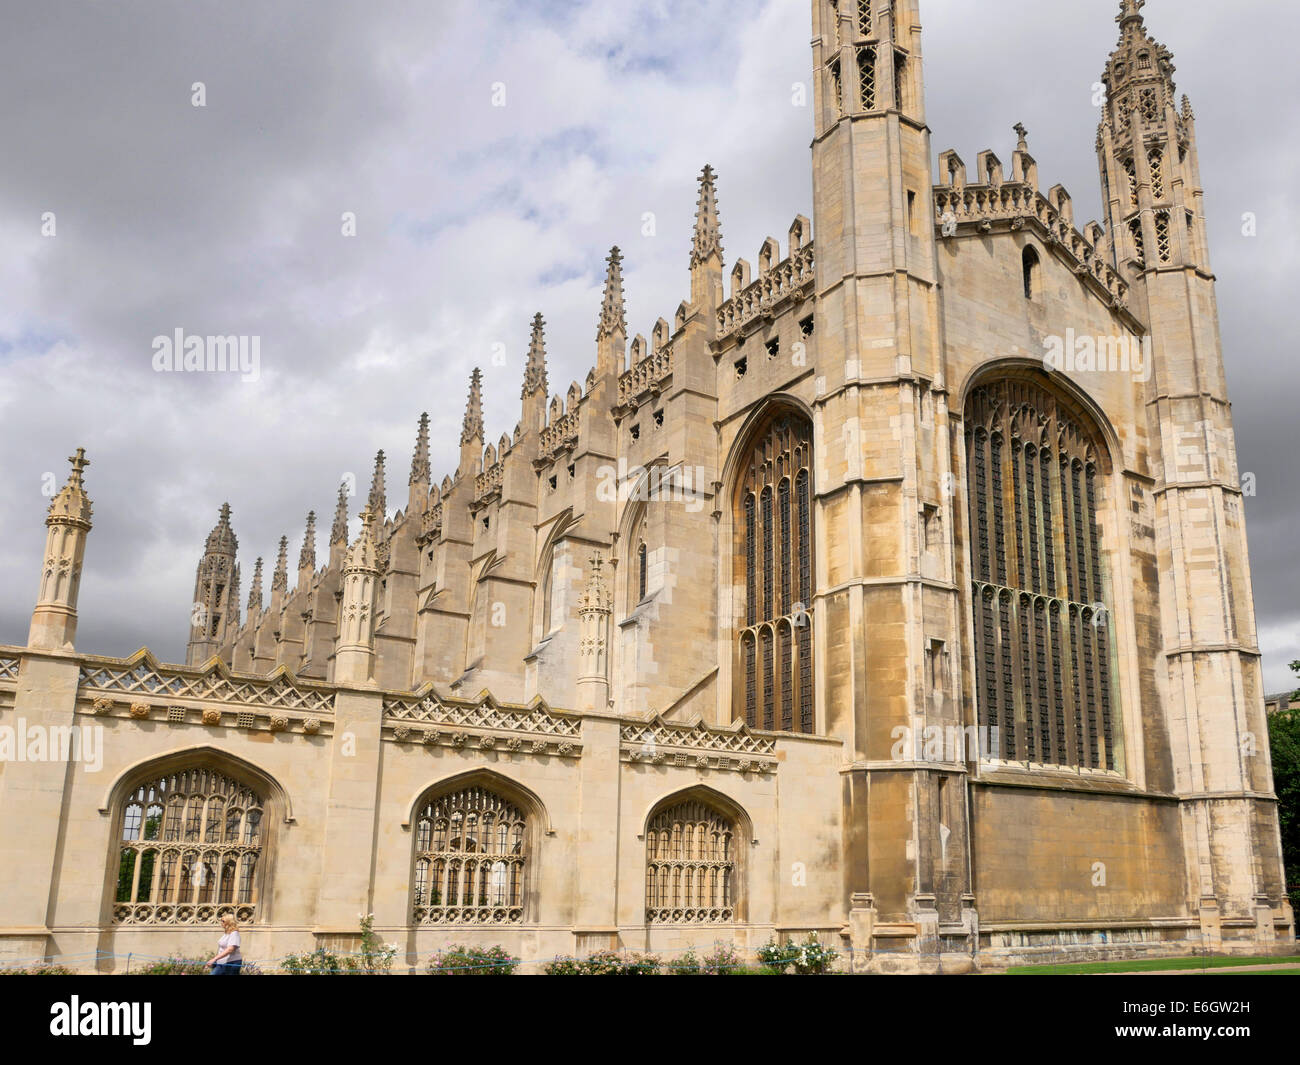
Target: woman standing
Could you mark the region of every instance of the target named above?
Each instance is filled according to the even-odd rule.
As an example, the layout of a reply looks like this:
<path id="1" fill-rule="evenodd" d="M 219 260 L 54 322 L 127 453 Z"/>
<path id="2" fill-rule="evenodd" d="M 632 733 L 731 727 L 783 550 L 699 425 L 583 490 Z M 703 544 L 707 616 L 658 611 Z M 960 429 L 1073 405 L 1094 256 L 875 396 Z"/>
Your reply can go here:
<path id="1" fill-rule="evenodd" d="M 205 964 L 211 969 L 211 975 L 239 975 L 242 964 L 242 956 L 240 950 L 241 941 L 237 923 L 234 914 L 227 913 L 219 917 L 225 934 L 219 940 L 217 954 Z"/>

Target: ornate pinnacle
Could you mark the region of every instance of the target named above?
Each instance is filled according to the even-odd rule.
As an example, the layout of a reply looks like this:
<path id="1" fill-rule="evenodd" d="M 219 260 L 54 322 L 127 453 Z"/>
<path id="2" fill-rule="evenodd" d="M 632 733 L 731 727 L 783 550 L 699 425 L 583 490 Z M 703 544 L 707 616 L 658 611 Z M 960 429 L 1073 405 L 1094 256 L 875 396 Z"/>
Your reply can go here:
<path id="1" fill-rule="evenodd" d="M 348 485 L 345 481 L 340 484 L 335 514 L 330 535 L 330 545 L 342 542 L 346 544 L 348 529 Z"/>
<path id="2" fill-rule="evenodd" d="M 608 612 L 610 608 L 609 599 L 603 572 L 605 561 L 601 553 L 595 552 L 589 558 L 589 570 L 587 583 L 579 602 L 579 612 L 583 614 Z"/>
<path id="3" fill-rule="evenodd" d="M 75 454 L 68 459 L 72 467 L 68 480 L 52 501 L 48 510 L 46 524 L 72 524 L 88 530 L 91 526 L 92 505 L 84 490 L 82 471 L 90 464 L 85 458 L 84 448 L 78 448 Z"/>
<path id="4" fill-rule="evenodd" d="M 542 315 L 539 311 L 533 320 L 532 333 L 521 396 L 522 400 L 539 391 L 545 399 L 548 387 L 544 330 L 545 323 Z"/>
<path id="5" fill-rule="evenodd" d="M 1028 152 L 1027 141 L 1027 130 L 1023 123 L 1018 122 L 1013 128 L 1018 137 L 1017 151 L 1024 152 Z"/>
<path id="6" fill-rule="evenodd" d="M 482 401 L 482 377 L 480 369 L 476 367 L 473 371 L 461 438 L 462 445 L 475 441 L 483 442 L 484 436 Z"/>
<path id="7" fill-rule="evenodd" d="M 429 446 L 429 417 L 427 412 L 421 415 L 413 457 L 409 484 L 428 484 L 430 477 Z"/>
<path id="8" fill-rule="evenodd" d="M 1140 10 L 1145 6 L 1146 0 L 1121 0 L 1121 11 L 1116 17 L 1116 21 L 1122 25 L 1132 20 L 1136 20 L 1140 23 L 1144 20 Z"/>
<path id="9" fill-rule="evenodd" d="M 368 503 L 361 512 L 361 528 L 357 538 L 349 549 L 343 568 L 345 572 L 365 571 L 370 572 L 378 572 L 373 528 L 375 521 L 382 517 Z"/>
<path id="10" fill-rule="evenodd" d="M 723 257 L 720 226 L 715 185 L 715 174 L 711 166 L 706 164 L 699 179 L 700 184 L 690 265 L 694 267 L 716 253 L 720 264 Z"/>
<path id="11" fill-rule="evenodd" d="M 216 553 L 230 555 L 236 554 L 238 549 L 238 543 L 230 523 L 231 509 L 229 503 L 223 503 L 220 509 L 218 523 L 209 534 L 205 544 L 205 553 Z"/>
<path id="12" fill-rule="evenodd" d="M 385 463 L 385 451 L 381 450 L 377 453 L 368 502 L 370 509 L 378 513 L 382 517 L 386 512 Z"/>
<path id="13" fill-rule="evenodd" d="M 616 245 L 611 251 L 607 261 L 608 266 L 597 336 L 598 341 L 617 335 L 626 337 L 627 331 L 622 272 L 622 254 Z"/>
<path id="14" fill-rule="evenodd" d="M 254 609 L 261 611 L 263 599 L 263 559 L 259 556 L 256 560 L 248 602 L 248 608 L 251 613 Z"/>
<path id="15" fill-rule="evenodd" d="M 271 590 L 273 594 L 277 591 L 286 591 L 288 586 L 287 565 L 287 537 L 282 535 L 279 545 L 278 557 L 271 584 Z"/>
<path id="16" fill-rule="evenodd" d="M 308 513 L 306 521 L 306 528 L 298 565 L 299 571 L 309 568 L 314 570 L 316 562 L 315 547 L 316 536 L 315 517 L 314 511 Z"/>

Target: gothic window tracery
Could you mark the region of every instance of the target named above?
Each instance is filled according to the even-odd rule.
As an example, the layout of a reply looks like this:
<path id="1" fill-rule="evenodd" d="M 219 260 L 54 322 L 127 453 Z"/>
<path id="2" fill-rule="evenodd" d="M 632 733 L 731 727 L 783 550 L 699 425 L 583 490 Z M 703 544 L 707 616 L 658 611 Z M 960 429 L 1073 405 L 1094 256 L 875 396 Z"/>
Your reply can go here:
<path id="1" fill-rule="evenodd" d="M 665 924 L 729 923 L 736 918 L 736 830 L 731 821 L 709 805 L 695 800 L 687 800 L 665 808 L 652 818 L 646 833 L 646 917 L 648 923 Z"/>
<path id="2" fill-rule="evenodd" d="M 1114 691 L 1111 608 L 1100 542 L 1100 475 L 1106 458 L 1099 437 L 1089 424 L 1035 382 L 1005 380 L 976 389 L 967 405 L 968 501 L 971 518 L 976 687 L 980 726 L 998 731 L 987 747 L 992 758 L 1031 764 L 1117 770 L 1121 767 L 1119 723 Z"/>
<path id="3" fill-rule="evenodd" d="M 242 924 L 256 919 L 260 886 L 264 800 L 254 789 L 222 773 L 204 768 L 191 768 L 164 775 L 133 788 L 123 802 L 113 914 L 114 923 L 210 923 L 220 914 L 233 913 Z"/>
<path id="4" fill-rule="evenodd" d="M 523 921 L 523 895 L 527 856 L 527 820 L 521 809 L 486 787 L 470 786 L 425 801 L 415 822 L 415 851 L 413 885 L 413 917 L 417 924 L 463 924 L 484 925 L 517 924 Z"/>
<path id="5" fill-rule="evenodd" d="M 752 447 L 742 469 L 737 518 L 738 563 L 742 568 L 745 599 L 736 682 L 737 711 L 751 727 L 771 730 L 813 732 L 811 609 L 812 590 L 811 464 L 811 425 L 798 414 L 784 413 L 774 418 Z"/>

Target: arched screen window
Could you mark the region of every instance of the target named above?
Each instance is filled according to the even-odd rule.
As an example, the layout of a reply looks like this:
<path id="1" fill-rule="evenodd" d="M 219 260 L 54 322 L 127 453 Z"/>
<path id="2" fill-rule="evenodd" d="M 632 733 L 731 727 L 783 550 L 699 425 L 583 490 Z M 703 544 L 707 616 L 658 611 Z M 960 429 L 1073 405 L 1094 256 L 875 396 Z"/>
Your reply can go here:
<path id="1" fill-rule="evenodd" d="M 255 790 L 217 771 L 196 768 L 165 775 L 134 788 L 123 801 L 113 917 L 115 923 L 150 924 L 209 924 L 222 914 L 233 913 L 242 924 L 256 920 L 260 885 L 259 867 L 263 845 L 263 798 Z"/>
<path id="2" fill-rule="evenodd" d="M 1105 459 L 1102 442 L 1090 423 L 1058 402 L 1046 389 L 1026 381 L 1001 381 L 975 390 L 967 405 L 968 500 L 972 545 L 976 688 L 980 725 L 988 730 L 988 755 L 995 759 L 1047 765 L 1113 770 L 1122 768 L 1119 709 L 1112 663 L 1113 628 L 1099 522 L 1100 471 Z"/>
<path id="3" fill-rule="evenodd" d="M 697 801 L 684 801 L 662 810 L 652 818 L 647 831 L 646 912 L 647 923 L 725 923 L 735 920 L 736 832 L 731 821 L 709 806 Z"/>
<path id="4" fill-rule="evenodd" d="M 812 594 L 811 425 L 797 414 L 785 413 L 774 419 L 752 447 L 742 468 L 737 507 L 738 562 L 743 574 L 745 597 L 734 686 L 737 711 L 752 728 L 809 733 L 814 729 L 812 670 Z"/>
<path id="5" fill-rule="evenodd" d="M 474 786 L 436 797 L 423 805 L 416 821 L 413 896 L 413 915 L 416 923 L 491 925 L 520 923 L 523 919 L 524 874 L 527 857 L 527 824 L 523 811 L 487 788 Z"/>

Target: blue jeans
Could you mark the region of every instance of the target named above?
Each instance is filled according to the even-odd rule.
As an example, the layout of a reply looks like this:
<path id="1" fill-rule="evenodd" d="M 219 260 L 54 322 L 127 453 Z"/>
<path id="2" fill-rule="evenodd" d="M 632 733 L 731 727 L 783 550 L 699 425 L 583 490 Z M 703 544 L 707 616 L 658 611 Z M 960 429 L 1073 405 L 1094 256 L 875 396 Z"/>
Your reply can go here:
<path id="1" fill-rule="evenodd" d="M 242 964 L 242 960 L 231 963 L 217 963 L 212 966 L 211 975 L 239 975 Z"/>

